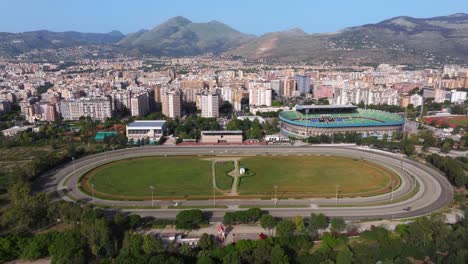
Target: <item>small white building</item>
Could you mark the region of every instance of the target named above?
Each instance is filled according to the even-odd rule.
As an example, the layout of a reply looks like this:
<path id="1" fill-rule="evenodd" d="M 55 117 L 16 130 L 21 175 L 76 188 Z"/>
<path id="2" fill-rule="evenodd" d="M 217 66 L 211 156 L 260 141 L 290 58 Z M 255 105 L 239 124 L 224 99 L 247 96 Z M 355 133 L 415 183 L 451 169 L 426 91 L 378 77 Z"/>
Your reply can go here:
<path id="1" fill-rule="evenodd" d="M 131 123 L 126 126 L 126 133 L 128 141 L 133 140 L 135 142 L 139 140 L 144 140 L 149 139 L 150 143 L 154 143 L 160 140 L 165 134 L 166 129 L 167 125 L 166 120 L 138 120 Z"/>
<path id="2" fill-rule="evenodd" d="M 5 136 L 14 136 L 19 133 L 23 132 L 29 129 L 35 127 L 33 126 L 15 126 L 1 131 L 1 133 Z"/>

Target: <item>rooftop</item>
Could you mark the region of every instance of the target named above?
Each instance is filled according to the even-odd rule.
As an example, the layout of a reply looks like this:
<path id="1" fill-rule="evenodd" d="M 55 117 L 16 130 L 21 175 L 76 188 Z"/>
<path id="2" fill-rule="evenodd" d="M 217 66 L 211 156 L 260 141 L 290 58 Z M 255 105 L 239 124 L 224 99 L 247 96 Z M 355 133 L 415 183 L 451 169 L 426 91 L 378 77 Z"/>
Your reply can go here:
<path id="1" fill-rule="evenodd" d="M 304 109 L 356 109 L 359 107 L 352 105 L 296 105 L 295 107 L 297 111 Z"/>
<path id="2" fill-rule="evenodd" d="M 127 127 L 133 128 L 148 127 L 162 127 L 166 122 L 166 120 L 137 120 L 127 125 Z"/>
<path id="3" fill-rule="evenodd" d="M 228 135 L 226 134 L 235 135 L 242 134 L 242 131 L 240 130 L 231 130 L 229 131 L 220 130 L 216 131 L 201 131 L 201 134 L 204 135 L 220 135 L 218 134 Z"/>

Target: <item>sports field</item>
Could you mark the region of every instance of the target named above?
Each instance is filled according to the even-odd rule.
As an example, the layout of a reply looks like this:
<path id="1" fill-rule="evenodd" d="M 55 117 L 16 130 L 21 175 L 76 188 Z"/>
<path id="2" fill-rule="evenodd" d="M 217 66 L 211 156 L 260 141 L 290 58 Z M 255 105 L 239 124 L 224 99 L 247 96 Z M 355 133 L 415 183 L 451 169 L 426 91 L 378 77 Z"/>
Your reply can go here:
<path id="1" fill-rule="evenodd" d="M 394 173 L 380 166 L 364 161 L 341 157 L 325 156 L 264 156 L 260 157 L 242 157 L 238 165 L 247 168 L 247 174 L 242 176 L 237 190 L 239 196 L 272 198 L 274 194 L 274 185 L 278 186 L 277 190 L 278 198 L 297 197 L 334 197 L 337 185 L 341 196 L 369 196 L 384 193 L 391 190 L 391 178 L 397 187 L 399 183 L 399 179 Z M 163 198 L 210 198 L 213 190 L 213 162 L 215 162 L 215 176 L 218 187 L 223 190 L 230 190 L 233 180 L 227 174 L 234 166 L 234 161 L 223 162 L 219 157 L 214 161 L 207 158 L 195 156 L 181 156 L 177 157 L 152 157 L 136 158 L 119 161 L 104 165 L 93 170 L 86 174 L 81 181 L 84 190 L 90 193 L 95 189 L 95 196 L 112 199 L 151 199 L 151 191 L 150 186 L 154 186 L 154 197 Z M 219 198 L 223 195 L 218 192 Z"/>
<path id="2" fill-rule="evenodd" d="M 348 158 L 328 156 L 298 157 L 289 156 L 285 157 L 256 157 L 242 158 L 239 165 L 245 167 L 253 176 L 241 177 L 239 188 L 240 195 L 271 195 L 274 191 L 274 186 L 277 185 L 277 193 L 279 197 L 328 195 L 329 196 L 336 194 L 337 187 L 340 195 L 365 196 L 388 192 L 391 185 L 390 178 L 395 181 L 395 186 L 398 186 L 398 177 L 392 172 L 380 166 L 364 161 Z"/>

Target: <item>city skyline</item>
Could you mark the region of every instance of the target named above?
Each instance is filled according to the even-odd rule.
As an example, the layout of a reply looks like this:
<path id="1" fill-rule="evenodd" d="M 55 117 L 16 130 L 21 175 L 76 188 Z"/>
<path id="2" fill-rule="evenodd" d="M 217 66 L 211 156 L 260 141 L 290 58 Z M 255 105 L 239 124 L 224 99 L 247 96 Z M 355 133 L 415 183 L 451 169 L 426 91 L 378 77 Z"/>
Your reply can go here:
<path id="1" fill-rule="evenodd" d="M 456 13 L 466 13 L 468 9 L 468 2 L 459 0 L 451 0 L 449 5 L 445 2 L 435 2 L 428 6 L 427 1 L 418 0 L 409 2 L 400 0 L 389 3 L 385 3 L 363 0 L 350 2 L 337 0 L 315 3 L 296 0 L 294 4 L 282 5 L 277 1 L 257 1 L 253 3 L 243 0 L 230 3 L 219 3 L 211 0 L 191 2 L 184 1 L 160 2 L 153 2 L 141 0 L 131 2 L 123 1 L 101 1 L 97 3 L 87 0 L 76 3 L 64 3 L 51 0 L 37 2 L 26 0 L 8 3 L 7 7 L 9 11 L 0 17 L 0 32 L 22 32 L 39 30 L 92 32 L 109 32 L 113 30 L 118 30 L 125 34 L 131 33 L 143 29 L 149 29 L 175 16 L 183 16 L 194 22 L 204 22 L 215 20 L 225 23 L 242 32 L 257 35 L 294 28 L 300 28 L 309 33 L 319 33 L 334 32 L 350 27 L 374 23 L 397 16 L 409 16 L 419 18 L 450 15 Z"/>

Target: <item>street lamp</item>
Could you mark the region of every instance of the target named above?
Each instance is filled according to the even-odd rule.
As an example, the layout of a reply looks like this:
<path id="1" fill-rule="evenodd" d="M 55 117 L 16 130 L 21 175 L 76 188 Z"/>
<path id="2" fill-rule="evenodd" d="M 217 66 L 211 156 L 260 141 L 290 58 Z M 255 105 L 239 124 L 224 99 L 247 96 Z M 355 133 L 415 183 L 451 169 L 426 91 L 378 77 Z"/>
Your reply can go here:
<path id="1" fill-rule="evenodd" d="M 338 196 L 340 185 L 338 185 L 340 184 L 336 185 L 336 205 L 338 205 Z"/>
<path id="2" fill-rule="evenodd" d="M 95 193 L 94 184 L 91 184 L 92 189 L 93 201 L 94 203 L 95 201 Z"/>
<path id="3" fill-rule="evenodd" d="M 76 173 L 75 162 L 74 160 L 76 159 L 73 157 L 72 158 L 73 170 L 73 174 L 75 174 Z"/>
<path id="4" fill-rule="evenodd" d="M 277 205 L 278 201 L 277 196 L 277 192 L 278 186 L 276 185 L 274 186 L 275 192 L 275 208 Z"/>
<path id="5" fill-rule="evenodd" d="M 391 202 L 393 202 L 394 190 L 394 182 L 392 179 L 392 185 L 391 198 Z"/>
<path id="6" fill-rule="evenodd" d="M 216 208 L 216 191 L 214 187 L 213 188 L 213 208 Z"/>
<path id="7" fill-rule="evenodd" d="M 152 194 L 152 200 L 151 198 L 152 203 L 152 207 L 154 207 L 154 186 L 151 185 L 150 187 Z"/>

